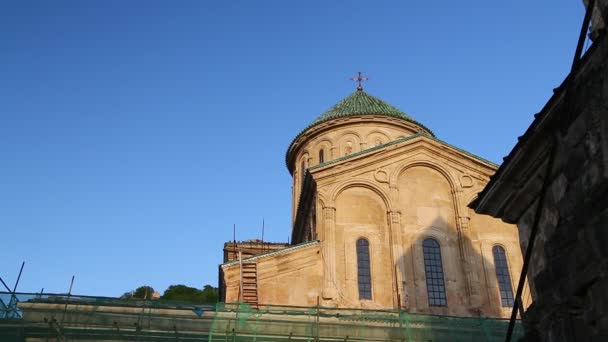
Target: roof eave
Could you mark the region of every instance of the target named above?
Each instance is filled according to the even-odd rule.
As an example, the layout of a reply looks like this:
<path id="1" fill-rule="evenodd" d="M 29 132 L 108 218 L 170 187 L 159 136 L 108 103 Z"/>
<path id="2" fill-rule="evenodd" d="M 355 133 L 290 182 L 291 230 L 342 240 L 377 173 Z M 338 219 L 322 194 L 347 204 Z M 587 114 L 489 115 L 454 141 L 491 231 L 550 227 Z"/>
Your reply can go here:
<path id="1" fill-rule="evenodd" d="M 412 119 L 409 119 L 401 116 L 384 114 L 353 114 L 335 118 L 330 118 L 312 123 L 299 133 L 292 141 L 289 146 L 285 156 L 285 160 L 286 166 L 291 175 L 294 171 L 290 165 L 290 157 L 294 149 L 294 145 L 299 138 L 304 135 L 310 130 L 320 125 L 330 121 L 350 117 L 359 117 L 380 116 L 399 119 L 404 121 L 415 125 L 421 128 L 429 135 L 435 138 L 435 134 L 427 127 Z"/>
<path id="2" fill-rule="evenodd" d="M 570 82 L 574 82 L 575 78 L 583 72 L 594 53 L 598 49 L 599 43 L 594 43 L 587 51 L 574 70 L 567 75 L 559 87 L 555 88 L 553 94 L 544 106 L 540 112 L 534 115 L 534 119 L 522 136 L 518 137 L 518 141 L 506 157 L 504 157 L 502 164 L 486 186 L 479 194 L 477 199 L 469 205 L 475 212 L 502 218 L 505 214 L 506 199 L 499 200 L 500 196 L 508 199 L 506 195 L 512 192 L 511 185 L 511 175 L 516 168 L 525 160 L 526 151 L 533 145 L 538 143 L 538 136 L 544 132 L 550 131 L 555 120 L 553 113 L 553 109 L 557 106 L 564 96 Z M 606 44 L 608 39 L 604 39 L 603 43 Z"/>

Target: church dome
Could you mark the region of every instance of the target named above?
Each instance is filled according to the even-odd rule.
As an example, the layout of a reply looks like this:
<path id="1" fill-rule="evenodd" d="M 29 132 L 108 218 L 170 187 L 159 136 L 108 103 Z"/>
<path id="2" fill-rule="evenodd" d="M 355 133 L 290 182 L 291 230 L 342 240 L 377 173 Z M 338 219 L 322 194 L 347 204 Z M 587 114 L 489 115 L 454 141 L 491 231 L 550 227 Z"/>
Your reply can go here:
<path id="1" fill-rule="evenodd" d="M 330 120 L 347 116 L 358 115 L 383 115 L 395 117 L 411 121 L 413 121 L 413 119 L 395 107 L 375 97 L 368 94 L 362 90 L 358 90 L 353 93 L 339 102 L 330 109 L 318 117 L 308 128 L 317 124 Z"/>
<path id="2" fill-rule="evenodd" d="M 321 115 L 297 135 L 291 143 L 286 154 L 286 163 L 291 173 L 294 167 L 290 165 L 290 158 L 298 147 L 302 145 L 301 140 L 310 132 L 314 130 L 323 124 L 335 120 L 347 119 L 350 117 L 356 117 L 373 120 L 378 117 L 386 117 L 397 120 L 414 128 L 415 131 L 425 133 L 434 136 L 431 130 L 416 121 L 411 117 L 397 108 L 387 103 L 382 100 L 367 93 L 361 89 L 359 89 L 340 101 Z"/>

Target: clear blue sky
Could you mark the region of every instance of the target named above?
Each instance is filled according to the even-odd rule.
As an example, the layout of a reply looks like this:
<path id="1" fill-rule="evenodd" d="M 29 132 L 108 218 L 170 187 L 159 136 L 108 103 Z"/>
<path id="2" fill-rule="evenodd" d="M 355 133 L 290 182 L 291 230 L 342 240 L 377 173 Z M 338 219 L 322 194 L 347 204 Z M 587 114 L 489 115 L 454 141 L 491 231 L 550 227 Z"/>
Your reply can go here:
<path id="1" fill-rule="evenodd" d="M 0 4 L 0 223 L 1 244 L 0 276 L 12 285 L 22 260 L 27 262 L 19 289 L 25 291 L 65 292 L 75 274 L 74 293 L 116 296 L 145 283 L 162 292 L 169 284 L 216 285 L 223 242 L 232 238 L 232 224 L 237 223 L 237 239 L 260 238 L 262 218 L 266 220 L 266 240 L 286 241 L 290 230 L 290 177 L 284 163 L 285 150 L 298 132 L 328 108 L 356 89 L 349 79 L 360 70 L 370 77 L 366 91 L 391 103 L 432 129 L 439 138 L 499 164 L 569 70 L 584 10 L 581 0 L 516 1 L 5 1 Z"/>

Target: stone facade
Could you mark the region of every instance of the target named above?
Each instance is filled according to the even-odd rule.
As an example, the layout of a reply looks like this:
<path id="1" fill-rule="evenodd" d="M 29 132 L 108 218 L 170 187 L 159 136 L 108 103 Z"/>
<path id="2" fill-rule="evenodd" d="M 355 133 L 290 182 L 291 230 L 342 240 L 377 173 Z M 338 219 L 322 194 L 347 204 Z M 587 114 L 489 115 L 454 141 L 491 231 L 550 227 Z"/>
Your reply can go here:
<path id="1" fill-rule="evenodd" d="M 608 0 L 595 0 L 595 5 L 592 11 L 591 18 L 591 27 L 589 31 L 589 36 L 592 40 L 596 40 L 606 31 L 607 25 L 608 20 L 605 18 L 608 18 Z M 589 7 L 590 0 L 582 0 L 586 7 Z"/>
<path id="2" fill-rule="evenodd" d="M 265 304 L 304 306 L 312 306 L 317 304 L 317 299 L 320 294 L 322 279 L 322 273 L 318 271 L 322 269 L 322 260 L 319 256 L 320 251 L 319 244 L 314 241 L 308 245 L 288 248 L 276 254 L 268 254 L 246 259 L 249 262 L 254 261 L 257 265 L 258 302 Z M 222 265 L 226 285 L 226 302 L 239 302 L 240 266 L 238 260 Z"/>
<path id="3" fill-rule="evenodd" d="M 539 219 L 527 275 L 530 282 L 534 301 L 523 317 L 528 341 L 608 341 L 608 34 L 597 38 L 584 58 L 560 86 L 515 147 L 474 205 L 478 212 L 502 218 L 506 222 L 518 224 L 523 253 L 529 245 L 538 209 Z"/>
<path id="4" fill-rule="evenodd" d="M 224 252 L 223 261 L 224 263 L 229 262 L 234 260 L 238 260 L 240 252 L 242 258 L 248 258 L 257 255 L 271 252 L 283 249 L 289 247 L 289 243 L 280 243 L 264 242 L 260 240 L 248 240 L 246 241 L 241 241 L 225 242 L 223 252 Z"/>
<path id="5" fill-rule="evenodd" d="M 400 308 L 409 312 L 441 315 L 507 317 L 511 307 L 502 305 L 492 248 L 499 246 L 505 251 L 510 275 L 510 287 L 514 290 L 522 264 L 517 228 L 487 216 L 476 214 L 467 206 L 484 187 L 496 170 L 496 165 L 452 146 L 435 138 L 430 130 L 412 120 L 384 115 L 359 115 L 355 113 L 326 121 L 308 128 L 295 139 L 288 152 L 287 161 L 293 176 L 293 216 L 292 247 L 242 260 L 246 264 L 257 263 L 257 296 L 259 304 L 300 305 L 321 305 L 329 307 L 377 309 Z M 426 273 L 423 241 L 430 238 L 438 242 L 445 286 L 446 305 L 429 305 Z M 368 242 L 371 299 L 360 295 L 360 271 L 357 244 L 362 239 Z M 241 265 L 236 261 L 222 266 L 226 283 L 226 301 L 239 301 Z"/>

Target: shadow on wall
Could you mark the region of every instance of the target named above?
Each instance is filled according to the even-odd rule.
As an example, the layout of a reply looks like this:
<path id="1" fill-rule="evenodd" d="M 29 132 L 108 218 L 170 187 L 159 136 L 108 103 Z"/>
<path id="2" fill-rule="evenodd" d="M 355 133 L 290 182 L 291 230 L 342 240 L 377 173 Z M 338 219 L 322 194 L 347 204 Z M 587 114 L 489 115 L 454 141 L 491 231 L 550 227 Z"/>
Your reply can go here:
<path id="1" fill-rule="evenodd" d="M 510 266 L 506 266 L 504 248 L 497 242 L 495 250 L 487 255 L 482 255 L 481 242 L 472 240 L 468 233 L 459 233 L 453 225 L 448 223 L 442 217 L 437 217 L 426 228 L 405 227 L 403 232 L 404 240 L 402 244 L 405 248 L 396 266 L 397 279 L 402 308 L 412 313 L 459 316 L 504 317 L 510 313 L 516 284 Z M 503 291 L 498 290 L 501 285 Z M 499 276 L 502 284 L 499 285 Z"/>

